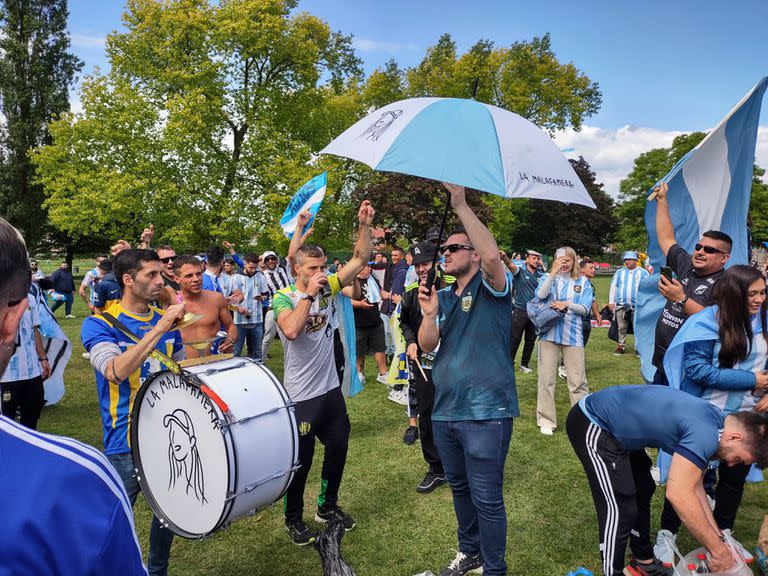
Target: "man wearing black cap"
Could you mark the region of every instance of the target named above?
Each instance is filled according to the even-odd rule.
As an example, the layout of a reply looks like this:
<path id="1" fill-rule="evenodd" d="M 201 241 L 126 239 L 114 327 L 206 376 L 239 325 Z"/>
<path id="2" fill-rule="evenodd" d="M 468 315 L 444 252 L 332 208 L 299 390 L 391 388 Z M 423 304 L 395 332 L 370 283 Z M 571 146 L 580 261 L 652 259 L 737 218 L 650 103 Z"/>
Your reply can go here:
<path id="1" fill-rule="evenodd" d="M 536 335 L 535 327 L 528 316 L 527 309 L 528 302 L 533 298 L 540 279 L 543 274 L 540 268 L 542 256 L 539 252 L 528 249 L 525 254 L 524 265 L 520 267 L 516 266 L 508 256 L 502 252 L 501 256 L 503 261 L 514 277 L 513 288 L 513 321 L 510 345 L 511 358 L 514 362 L 521 340 L 525 337 L 520 366 L 520 370 L 525 373 L 530 373 L 529 363 L 535 343 Z"/>
<path id="2" fill-rule="evenodd" d="M 406 351 L 411 367 L 418 407 L 418 426 L 423 456 L 429 468 L 423 480 L 416 488 L 417 492 L 427 494 L 446 482 L 444 470 L 434 443 L 432 431 L 432 412 L 434 404 L 435 390 L 432 378 L 432 355 L 425 355 L 418 344 L 418 334 L 422 319 L 421 309 L 418 298 L 419 283 L 425 280 L 431 269 L 436 249 L 435 245 L 429 242 L 422 242 L 411 248 L 412 264 L 420 280 L 407 286 L 401 302 L 400 327 L 407 346 Z M 437 289 L 445 287 L 442 278 L 437 278 Z"/>

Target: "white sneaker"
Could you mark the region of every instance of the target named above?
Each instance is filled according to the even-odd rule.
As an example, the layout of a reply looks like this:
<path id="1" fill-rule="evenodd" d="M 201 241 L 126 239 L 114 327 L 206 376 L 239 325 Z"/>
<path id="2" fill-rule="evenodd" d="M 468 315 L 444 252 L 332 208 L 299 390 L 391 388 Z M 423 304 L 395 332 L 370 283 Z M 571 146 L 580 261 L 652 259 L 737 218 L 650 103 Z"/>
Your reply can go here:
<path id="1" fill-rule="evenodd" d="M 388 374 L 384 373 L 386 374 L 379 374 L 376 379 L 379 383 L 386 384 L 384 385 L 388 384 Z"/>
<path id="2" fill-rule="evenodd" d="M 65 316 L 65 318 L 70 319 L 75 319 L 76 317 L 75 315 L 69 314 Z"/>
<path id="3" fill-rule="evenodd" d="M 731 529 L 722 530 L 723 534 L 732 542 L 738 552 L 740 553 L 746 564 L 752 564 L 754 561 L 754 557 L 750 552 L 746 550 L 744 546 L 733 537 Z"/>
<path id="4" fill-rule="evenodd" d="M 521 372 L 528 374 L 533 372 L 533 370 L 527 366 L 521 365 L 520 364 L 519 368 Z"/>
<path id="5" fill-rule="evenodd" d="M 357 372 L 360 382 L 364 385 L 366 384 L 366 379 L 364 374 L 360 372 Z"/>
<path id="6" fill-rule="evenodd" d="M 543 435 L 547 436 L 551 436 L 555 433 L 554 432 L 553 428 L 547 427 L 540 427 L 540 431 Z"/>
<path id="7" fill-rule="evenodd" d="M 657 535 L 657 539 L 653 549 L 654 555 L 663 565 L 664 567 L 669 568 L 673 566 L 675 561 L 676 535 L 667 530 L 660 530 Z"/>
<path id="8" fill-rule="evenodd" d="M 559 378 L 563 379 L 567 379 L 567 374 L 566 370 L 564 366 L 559 366 L 558 369 L 557 373 Z"/>
<path id="9" fill-rule="evenodd" d="M 87 352 L 83 352 L 82 355 L 83 358 L 86 359 L 90 359 L 90 354 Z"/>
<path id="10" fill-rule="evenodd" d="M 660 469 L 656 466 L 652 466 L 650 470 L 650 473 L 653 480 L 657 485 L 660 485 Z"/>
<path id="11" fill-rule="evenodd" d="M 401 405 L 408 405 L 408 393 L 406 389 L 398 390 L 392 389 L 388 394 L 388 400 L 392 401 Z"/>

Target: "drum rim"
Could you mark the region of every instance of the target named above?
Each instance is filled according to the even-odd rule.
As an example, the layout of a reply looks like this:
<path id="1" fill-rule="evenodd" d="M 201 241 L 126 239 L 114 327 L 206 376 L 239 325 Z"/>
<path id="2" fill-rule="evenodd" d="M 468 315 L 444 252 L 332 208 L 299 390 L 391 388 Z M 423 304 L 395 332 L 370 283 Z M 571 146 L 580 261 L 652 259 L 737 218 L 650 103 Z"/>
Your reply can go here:
<path id="1" fill-rule="evenodd" d="M 226 499 L 222 512 L 211 530 L 203 533 L 193 533 L 183 529 L 169 519 L 160 506 L 146 480 L 138 447 L 138 418 L 141 405 L 149 385 L 162 375 L 169 374 L 183 378 L 183 374 L 195 375 L 182 369 L 180 374 L 175 374 L 169 370 L 164 370 L 153 374 L 142 384 L 137 393 L 131 415 L 131 449 L 134 469 L 144 497 L 153 513 L 166 527 L 179 536 L 189 539 L 202 539 L 222 528 L 234 504 L 234 499 Z M 228 487 L 227 494 L 231 493 L 237 485 L 238 477 L 236 468 L 232 479 L 232 472 L 231 459 L 227 457 L 227 469 Z M 225 447 L 231 446 L 233 450 L 237 450 L 230 436 L 231 432 L 228 427 L 223 427 Z M 218 406 L 208 398 L 217 414 L 220 422 L 224 424 L 224 418 Z"/>

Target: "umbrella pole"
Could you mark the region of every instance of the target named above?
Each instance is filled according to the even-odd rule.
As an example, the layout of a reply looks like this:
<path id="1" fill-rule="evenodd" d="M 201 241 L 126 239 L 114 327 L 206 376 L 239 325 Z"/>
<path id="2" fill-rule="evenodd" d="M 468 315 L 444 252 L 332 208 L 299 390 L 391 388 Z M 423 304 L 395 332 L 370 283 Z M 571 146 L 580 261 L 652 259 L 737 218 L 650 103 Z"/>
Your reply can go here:
<path id="1" fill-rule="evenodd" d="M 430 288 L 436 284 L 437 278 L 437 265 L 439 253 L 439 249 L 434 252 L 432 267 L 428 274 L 426 287 Z M 441 241 L 447 218 L 451 205 L 451 199 L 450 192 L 446 190 L 446 204 L 441 223 L 438 237 L 438 241 Z"/>

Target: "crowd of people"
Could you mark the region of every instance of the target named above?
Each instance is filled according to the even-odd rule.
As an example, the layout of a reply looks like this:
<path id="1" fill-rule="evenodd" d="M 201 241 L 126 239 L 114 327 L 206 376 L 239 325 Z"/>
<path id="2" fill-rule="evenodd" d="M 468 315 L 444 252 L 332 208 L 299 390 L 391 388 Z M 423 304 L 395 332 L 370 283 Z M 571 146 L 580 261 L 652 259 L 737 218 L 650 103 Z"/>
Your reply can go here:
<path id="1" fill-rule="evenodd" d="M 130 445 L 130 411 L 141 384 L 168 363 L 214 354 L 244 355 L 260 363 L 268 358 L 273 339 L 278 335 L 283 347 L 284 385 L 293 405 L 298 431 L 298 468 L 285 494 L 285 529 L 295 545 L 310 545 L 319 535 L 304 521 L 304 494 L 317 440 L 325 446 L 314 520 L 353 529 L 357 523 L 339 504 L 351 431 L 342 385 L 348 373 L 363 381 L 367 355 L 374 359 L 378 381 L 389 386 L 388 399 L 407 407 L 406 444 L 420 442 L 426 473 L 415 491 L 427 495 L 446 483 L 452 492 L 459 550 L 439 575 L 506 574 L 507 513 L 503 496 L 504 472 L 515 417 L 519 416 L 515 370 L 531 374 L 534 351 L 538 360 L 536 422 L 542 435 L 553 436 L 562 421 L 588 480 L 596 511 L 604 575 L 654 576 L 671 574 L 677 532 L 683 523 L 706 548 L 713 571 L 753 558 L 731 535 L 748 474 L 768 464 L 768 333 L 765 277 L 754 267 L 737 265 L 725 270 L 733 243 L 722 231 L 705 231 L 692 254 L 676 243 L 663 183 L 657 190 L 656 232 L 666 260 L 657 287 L 666 302 L 656 324 L 653 383 L 611 387 L 589 394 L 585 350 L 593 324 L 602 314 L 592 283 L 596 264 L 567 246 L 559 248 L 545 271 L 543 254 L 532 249 L 509 257 L 467 204 L 463 187 L 445 184 L 461 227 L 446 234 L 434 227 L 407 249 L 373 252 L 370 233 L 376 212 L 367 200 L 360 205 L 351 259 L 329 263 L 325 249 L 311 241 L 310 213 L 301 212 L 285 259 L 273 252 L 239 254 L 228 241 L 201 254 L 178 254 L 170 245 L 151 247 L 155 228 L 146 228 L 136 249 L 122 239 L 86 273 L 78 292 L 92 314 L 82 322 L 81 339 L 94 370 L 103 429 L 104 456 L 81 444 L 34 433 L 43 405 L 42 388 L 50 367 L 39 335 L 38 307 L 48 306 L 42 290 L 54 293 L 52 312 L 62 305 L 71 317 L 75 283 L 65 263 L 47 279 L 27 256 L 23 241 L 11 226 L 0 220 L 3 245 L 0 276 L 10 280 L 0 287 L 0 366 L 2 393 L 0 448 L 18 452 L 11 475 L 52 466 L 51 481 L 72 482 L 79 474 L 93 487 L 82 499 L 99 499 L 86 519 L 68 529 L 68 539 L 98 527 L 103 541 L 71 545 L 70 556 L 87 547 L 78 561 L 92 566 L 75 573 L 98 573 L 99 561 L 119 562 L 130 573 L 144 573 L 130 510 L 140 490 Z M 637 251 L 629 250 L 613 276 L 606 308 L 616 328 L 616 355 L 626 354 L 641 285 L 648 277 Z M 173 533 L 155 516 L 150 529 L 149 574 L 167 574 Z M 655 472 L 666 485 L 666 498 L 655 543 L 651 531 L 651 498 L 657 486 Z M 345 364 L 343 306 L 352 310 L 356 363 Z M 555 389 L 558 376 L 567 381 L 572 409 L 564 420 L 556 414 Z M 25 525 L 17 503 L 11 525 L 49 539 L 52 528 L 41 523 Z M 0 553 L 23 573 L 34 573 L 30 551 Z M 657 471 L 645 448 L 660 449 Z M 26 490 L 14 498 L 34 498 L 34 482 Z M 103 558 L 88 554 L 99 542 L 104 548 Z M 628 543 L 632 553 L 627 566 L 625 552 Z M 129 342 L 125 332 L 141 336 Z"/>

